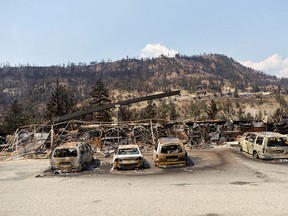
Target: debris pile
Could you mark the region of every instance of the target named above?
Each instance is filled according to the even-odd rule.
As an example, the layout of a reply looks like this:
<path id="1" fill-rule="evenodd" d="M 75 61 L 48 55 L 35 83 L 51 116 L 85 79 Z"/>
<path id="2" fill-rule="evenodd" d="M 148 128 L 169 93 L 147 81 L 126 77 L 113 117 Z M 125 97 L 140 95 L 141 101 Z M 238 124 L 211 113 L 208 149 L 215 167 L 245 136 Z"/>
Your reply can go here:
<path id="1" fill-rule="evenodd" d="M 215 121 L 203 122 L 159 122 L 155 120 L 148 120 L 145 122 L 122 122 L 118 124 L 110 124 L 96 123 L 77 121 L 73 121 L 51 125 L 27 127 L 16 131 L 8 140 L 7 144 L 3 145 L 1 152 L 9 152 L 12 158 L 25 156 L 36 157 L 49 157 L 52 149 L 65 142 L 86 140 L 97 151 L 106 156 L 110 156 L 120 144 L 127 144 L 136 143 L 145 151 L 151 151 L 154 147 L 155 142 L 162 137 L 178 137 L 187 147 L 194 148 L 208 148 L 228 142 L 235 141 L 238 136 L 248 131 L 263 131 L 267 130 L 287 132 L 288 124 L 280 124 L 282 125 L 270 124 L 265 125 L 263 122 L 258 123 L 250 122 Z"/>

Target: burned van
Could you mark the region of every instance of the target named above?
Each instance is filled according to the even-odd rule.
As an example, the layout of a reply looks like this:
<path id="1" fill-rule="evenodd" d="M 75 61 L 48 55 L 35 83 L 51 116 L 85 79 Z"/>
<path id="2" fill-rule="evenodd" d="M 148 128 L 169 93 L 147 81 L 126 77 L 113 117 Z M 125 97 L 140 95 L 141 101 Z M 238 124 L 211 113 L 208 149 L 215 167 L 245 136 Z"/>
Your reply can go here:
<path id="1" fill-rule="evenodd" d="M 186 166 L 188 158 L 188 155 L 186 151 L 184 146 L 178 138 L 171 138 L 165 137 L 167 138 L 163 138 L 159 139 L 155 146 L 154 152 L 153 153 L 153 157 L 154 163 L 156 167 L 176 166 L 180 166 L 182 167 Z"/>
<path id="2" fill-rule="evenodd" d="M 88 143 L 82 142 L 68 142 L 56 148 L 55 149 L 52 153 L 50 162 L 52 171 L 53 170 L 59 170 L 67 172 L 75 171 L 79 171 L 86 170 L 88 165 L 92 162 L 93 158 L 94 151 Z"/>
<path id="3" fill-rule="evenodd" d="M 241 138 L 240 143 L 240 150 L 248 153 L 252 155 L 255 159 L 259 158 L 264 159 L 288 159 L 288 141 L 287 136 L 279 133 L 271 132 L 249 132 L 244 134 Z"/>

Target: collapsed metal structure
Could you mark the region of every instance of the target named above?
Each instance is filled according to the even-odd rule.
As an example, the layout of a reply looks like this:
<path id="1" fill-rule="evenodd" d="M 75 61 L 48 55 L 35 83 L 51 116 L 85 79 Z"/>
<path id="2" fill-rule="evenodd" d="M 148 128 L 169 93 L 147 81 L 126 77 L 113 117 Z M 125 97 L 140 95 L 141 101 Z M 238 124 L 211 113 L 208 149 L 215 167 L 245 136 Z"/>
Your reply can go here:
<path id="1" fill-rule="evenodd" d="M 268 129 L 273 129 L 262 123 L 255 124 L 244 122 L 202 121 L 204 122 L 166 122 L 162 120 L 152 119 L 135 122 L 119 122 L 119 124 L 92 122 L 88 122 L 73 120 L 50 125 L 46 125 L 41 127 L 29 126 L 16 131 L 11 140 L 2 150 L 2 152 L 11 152 L 11 158 L 20 157 L 27 155 L 33 157 L 48 157 L 53 149 L 63 143 L 70 141 L 86 141 L 105 156 L 112 154 L 119 144 L 137 143 L 145 152 L 153 149 L 155 141 L 159 138 L 164 137 L 178 137 L 187 147 L 194 148 L 205 148 L 223 144 L 224 142 L 235 141 L 237 137 L 247 131 L 264 131 Z"/>
<path id="2" fill-rule="evenodd" d="M 169 122 L 157 119 L 152 119 L 130 122 L 104 123 L 102 122 L 88 122 L 76 120 L 78 117 L 90 114 L 94 112 L 100 111 L 134 103 L 166 97 L 179 95 L 181 91 L 174 91 L 127 100 L 99 107 L 94 107 L 56 118 L 42 125 L 37 125 L 27 126 L 17 130 L 9 139 L 8 143 L 2 146 L 1 152 L 9 154 L 11 159 L 27 155 L 33 157 L 49 157 L 52 150 L 57 146 L 68 141 L 85 141 L 90 143 L 97 150 L 106 156 L 111 155 L 119 144 L 138 143 L 142 149 L 149 151 L 153 149 L 155 141 L 159 138 L 164 137 L 177 137 L 190 148 L 205 148 L 221 144 L 228 141 L 234 141 L 240 135 L 247 131 L 276 131 L 284 134 L 288 134 L 288 121 L 281 124 L 259 122 L 227 121 L 208 121 L 186 122 Z"/>
<path id="3" fill-rule="evenodd" d="M 45 149 L 50 148 L 50 149 L 59 144 L 59 137 L 63 137 L 62 136 L 62 128 L 64 132 L 70 124 L 69 120 L 78 118 L 92 113 L 114 108 L 118 108 L 122 106 L 145 101 L 158 99 L 160 98 L 178 95 L 180 95 L 180 91 L 172 91 L 131 99 L 126 100 L 101 106 L 92 106 L 87 109 L 78 111 L 73 113 L 58 117 L 47 122 L 42 125 L 38 125 L 28 126 L 24 128 L 17 130 L 9 139 L 8 143 L 2 146 L 1 144 L 2 152 L 13 152 L 14 157 L 21 156 L 27 154 L 34 154 Z M 56 128 L 59 132 L 55 133 Z M 119 135 L 119 126 L 117 132 Z"/>

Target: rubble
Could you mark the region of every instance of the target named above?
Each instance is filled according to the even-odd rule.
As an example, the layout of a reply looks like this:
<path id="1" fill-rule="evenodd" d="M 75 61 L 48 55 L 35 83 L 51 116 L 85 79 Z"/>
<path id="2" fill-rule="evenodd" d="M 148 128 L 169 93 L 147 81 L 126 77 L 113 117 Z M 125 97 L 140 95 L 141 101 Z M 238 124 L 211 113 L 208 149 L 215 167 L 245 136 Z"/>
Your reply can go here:
<path id="1" fill-rule="evenodd" d="M 248 131 L 276 131 L 284 134 L 288 134 L 288 121 L 284 120 L 280 123 L 275 123 L 244 121 L 222 121 L 212 120 L 208 121 L 180 122 L 167 122 L 162 120 L 152 119 L 133 122 L 120 122 L 114 123 L 88 122 L 76 120 L 72 120 L 95 112 L 135 103 L 167 97 L 179 95 L 181 91 L 171 91 L 127 100 L 101 106 L 91 106 L 85 110 L 81 110 L 62 116 L 56 118 L 42 125 L 31 125 L 17 130 L 14 134 L 9 137 L 8 142 L 3 144 L 1 138 L 1 153 L 0 157 L 17 158 L 24 156 L 38 158 L 50 156 L 52 150 L 66 142 L 84 141 L 91 145 L 96 151 L 101 153 L 105 157 L 112 155 L 120 144 L 137 144 L 143 151 L 151 151 L 159 138 L 166 137 L 177 138 L 189 148 L 208 148 L 228 142 L 232 142 L 236 140 L 238 136 Z"/>
<path id="2" fill-rule="evenodd" d="M 91 145 L 96 151 L 107 157 L 111 156 L 115 151 L 119 144 L 138 144 L 141 149 L 145 152 L 153 151 L 155 141 L 162 137 L 174 137 L 179 139 L 189 148 L 210 148 L 216 145 L 222 145 L 227 143 L 236 141 L 240 135 L 247 131 L 257 131 L 261 130 L 280 131 L 284 132 L 288 127 L 286 123 L 281 125 L 271 124 L 265 124 L 262 122 L 211 121 L 185 122 L 160 122 L 154 119 L 140 122 L 120 122 L 117 124 L 102 124 L 95 122 L 72 121 L 51 125 L 31 126 L 17 130 L 9 139 L 8 144 L 2 144 L 1 154 L 5 155 L 9 154 L 8 158 L 26 157 L 41 158 L 49 158 L 52 150 L 63 143 L 74 141 L 85 141 Z"/>
<path id="3" fill-rule="evenodd" d="M 230 142 L 225 142 L 223 143 L 225 147 L 230 148 L 236 147 L 240 147 L 240 145 L 239 141 L 232 141 Z"/>

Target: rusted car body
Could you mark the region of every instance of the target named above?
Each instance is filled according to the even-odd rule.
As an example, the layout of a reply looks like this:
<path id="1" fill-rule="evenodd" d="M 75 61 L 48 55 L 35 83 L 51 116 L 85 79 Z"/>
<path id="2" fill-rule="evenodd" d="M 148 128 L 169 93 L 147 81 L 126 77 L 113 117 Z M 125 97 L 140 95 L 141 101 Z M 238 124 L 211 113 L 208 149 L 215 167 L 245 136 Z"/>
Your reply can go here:
<path id="1" fill-rule="evenodd" d="M 240 150 L 248 153 L 252 155 L 255 159 L 259 158 L 264 159 L 288 159 L 288 141 L 287 136 L 279 133 L 271 132 L 249 132 L 242 135 L 240 142 Z"/>
<path id="2" fill-rule="evenodd" d="M 134 144 L 129 144 L 131 145 L 120 145 L 116 151 L 113 158 L 113 168 L 116 169 L 127 169 L 142 168 L 144 164 L 144 158 L 138 145 Z"/>
<path id="3" fill-rule="evenodd" d="M 156 145 L 153 153 L 153 157 L 154 163 L 156 167 L 176 166 L 185 167 L 187 163 L 188 155 L 183 144 L 182 143 L 178 138 L 171 138 L 165 137 L 167 138 L 163 138 L 159 139 Z"/>
<path id="4" fill-rule="evenodd" d="M 53 170 L 59 170 L 67 172 L 75 171 L 79 171 L 86 170 L 88 165 L 92 162 L 93 158 L 94 151 L 89 144 L 88 144 L 84 142 L 67 142 L 60 146 L 55 149 L 52 153 L 50 161 L 52 171 Z"/>

